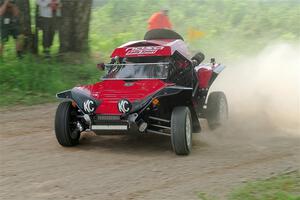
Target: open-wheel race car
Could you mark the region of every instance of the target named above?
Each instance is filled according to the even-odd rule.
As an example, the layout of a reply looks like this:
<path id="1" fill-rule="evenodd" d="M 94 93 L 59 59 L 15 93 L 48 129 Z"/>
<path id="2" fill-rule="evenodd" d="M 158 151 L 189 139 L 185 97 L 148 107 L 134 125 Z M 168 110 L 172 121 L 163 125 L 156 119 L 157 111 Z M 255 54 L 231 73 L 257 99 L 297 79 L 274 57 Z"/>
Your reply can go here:
<path id="1" fill-rule="evenodd" d="M 79 143 L 81 132 L 86 131 L 92 131 L 98 134 L 132 133 L 137 134 L 157 134 L 170 136 L 173 149 L 177 155 L 186 155 L 190 153 L 192 148 L 192 133 L 200 132 L 201 128 L 199 118 L 206 118 L 210 128 L 214 129 L 223 124 L 228 116 L 227 100 L 223 92 L 214 92 L 208 93 L 210 87 L 220 72 L 224 69 L 223 65 L 216 63 L 213 58 L 209 64 L 201 64 L 205 56 L 200 52 L 191 58 L 182 37 L 174 31 L 161 29 L 146 32 L 144 40 L 129 42 L 115 49 L 111 56 L 111 62 L 107 64 L 98 64 L 99 68 L 105 71 L 102 81 L 91 85 L 80 86 L 57 94 L 57 98 L 66 99 L 58 106 L 55 119 L 55 131 L 58 142 L 63 146 L 73 146 Z"/>

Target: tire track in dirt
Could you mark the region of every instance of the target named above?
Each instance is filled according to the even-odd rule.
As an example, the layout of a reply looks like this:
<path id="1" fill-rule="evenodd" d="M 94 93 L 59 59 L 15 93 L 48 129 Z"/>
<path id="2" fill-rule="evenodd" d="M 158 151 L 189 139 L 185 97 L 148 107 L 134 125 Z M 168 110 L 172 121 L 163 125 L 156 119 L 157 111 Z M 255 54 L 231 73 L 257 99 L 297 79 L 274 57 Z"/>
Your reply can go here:
<path id="1" fill-rule="evenodd" d="M 0 146 L 1 157 L 0 178 L 0 198 L 5 199 L 124 199 L 197 199 L 196 193 L 200 191 L 213 194 L 218 191 L 217 197 L 224 198 L 231 188 L 248 180 L 253 180 L 257 178 L 266 178 L 285 171 L 299 169 L 300 160 L 299 135 L 286 134 L 281 130 L 272 130 L 272 127 L 266 130 L 266 126 L 256 126 L 249 124 L 245 127 L 232 127 L 233 124 L 240 123 L 240 119 L 231 121 L 229 126 L 214 132 L 208 131 L 205 126 L 203 133 L 195 134 L 192 154 L 186 157 L 176 156 L 171 150 L 171 145 L 167 137 L 155 136 L 146 136 L 136 139 L 125 136 L 95 136 L 89 133 L 83 135 L 79 147 L 71 148 L 63 148 L 57 144 L 53 130 L 53 119 L 57 103 L 45 105 L 21 108 L 14 110 L 2 110 L 0 116 Z M 265 124 L 262 120 L 261 124 Z"/>

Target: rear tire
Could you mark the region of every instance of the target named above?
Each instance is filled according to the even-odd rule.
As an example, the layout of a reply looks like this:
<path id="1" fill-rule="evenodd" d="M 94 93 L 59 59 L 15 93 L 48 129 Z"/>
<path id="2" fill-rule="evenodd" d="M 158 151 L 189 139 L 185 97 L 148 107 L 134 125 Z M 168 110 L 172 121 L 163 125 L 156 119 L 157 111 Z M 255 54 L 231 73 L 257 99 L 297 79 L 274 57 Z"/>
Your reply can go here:
<path id="1" fill-rule="evenodd" d="M 228 106 L 226 97 L 224 93 L 222 92 L 213 92 L 209 94 L 209 95 L 207 103 L 207 109 L 206 116 L 208 123 L 209 127 L 213 130 L 223 125 L 224 125 L 228 118 Z"/>
<path id="2" fill-rule="evenodd" d="M 187 155 L 191 152 L 192 146 L 192 131 L 193 127 L 192 124 L 192 120 L 190 111 L 188 107 L 175 107 L 173 110 L 171 118 L 171 140 L 173 148 L 173 149 L 177 155 Z"/>
<path id="3" fill-rule="evenodd" d="M 57 109 L 55 119 L 55 132 L 57 140 L 58 141 L 60 145 L 68 147 L 70 146 L 74 146 L 78 144 L 79 144 L 80 133 L 75 133 L 74 135 L 74 131 L 76 127 L 76 113 L 77 113 L 76 109 L 72 106 L 71 102 L 63 102 L 61 103 L 60 103 Z"/>

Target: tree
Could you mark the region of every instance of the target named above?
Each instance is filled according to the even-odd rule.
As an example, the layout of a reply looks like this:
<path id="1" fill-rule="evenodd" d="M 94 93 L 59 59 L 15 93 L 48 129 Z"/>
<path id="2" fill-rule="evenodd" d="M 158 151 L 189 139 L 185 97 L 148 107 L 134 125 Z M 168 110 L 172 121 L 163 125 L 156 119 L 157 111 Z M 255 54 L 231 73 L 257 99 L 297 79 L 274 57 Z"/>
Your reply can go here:
<path id="1" fill-rule="evenodd" d="M 30 5 L 30 1 L 28 0 L 17 0 L 16 3 L 20 11 L 20 30 L 22 35 L 24 35 L 24 48 L 25 52 L 27 50 L 32 51 L 33 40 L 33 36 L 31 28 L 31 24 Z"/>
<path id="2" fill-rule="evenodd" d="M 88 51 L 88 44 L 89 26 L 91 15 L 92 0 L 83 0 L 79 1 L 69 0 L 62 0 L 63 7 L 62 10 L 62 17 L 60 27 L 61 25 L 60 32 L 60 53 L 71 52 L 79 52 L 79 53 Z"/>

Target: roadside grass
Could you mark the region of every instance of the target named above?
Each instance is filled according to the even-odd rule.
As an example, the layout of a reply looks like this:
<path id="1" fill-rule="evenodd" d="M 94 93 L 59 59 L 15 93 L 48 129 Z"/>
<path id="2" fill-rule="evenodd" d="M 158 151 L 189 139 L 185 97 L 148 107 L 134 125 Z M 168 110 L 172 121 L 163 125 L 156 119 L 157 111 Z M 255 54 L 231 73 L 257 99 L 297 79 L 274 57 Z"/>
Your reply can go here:
<path id="1" fill-rule="evenodd" d="M 60 91 L 68 89 L 78 85 L 91 83 L 98 80 L 101 74 L 96 68 L 94 63 L 92 61 L 84 62 L 80 64 L 72 64 L 59 61 L 55 58 L 49 59 L 48 60 L 29 55 L 24 57 L 22 60 L 16 59 L 12 53 L 0 61 L 0 72 L 1 76 L 0 81 L 0 106 L 5 107 L 19 105 L 30 105 L 55 101 L 55 94 Z"/>
<path id="2" fill-rule="evenodd" d="M 297 172 L 293 172 L 281 175 L 264 180 L 252 182 L 247 184 L 247 185 L 237 189 L 233 191 L 233 192 L 229 197 L 230 200 L 300 200 L 300 171 L 295 171 Z"/>
<path id="3" fill-rule="evenodd" d="M 28 105 L 54 101 L 56 93 L 79 84 L 91 83 L 99 80 L 100 73 L 96 70 L 94 60 L 101 61 L 108 61 L 110 54 L 114 48 L 126 42 L 141 39 L 146 31 L 148 17 L 166 4 L 166 0 L 158 2 L 151 0 L 134 1 L 130 0 L 123 0 L 121 5 L 118 1 L 106 0 L 95 0 L 95 6 L 92 10 L 92 15 L 90 23 L 89 44 L 91 57 L 79 55 L 66 56 L 64 60 L 54 58 L 50 60 L 46 60 L 33 56 L 27 56 L 21 61 L 15 59 L 15 45 L 12 39 L 6 44 L 3 59 L 0 58 L 0 107 L 17 105 L 19 104 Z M 176 31 L 182 35 L 186 40 L 189 50 L 193 53 L 200 51 L 206 55 L 207 59 L 214 57 L 219 62 L 226 64 L 240 58 L 254 54 L 261 49 L 275 41 L 292 43 L 299 42 L 300 35 L 299 26 L 295 26 L 299 20 L 298 16 L 300 4 L 293 0 L 277 2 L 266 1 L 264 2 L 247 0 L 241 1 L 228 0 L 221 3 L 213 1 L 204 1 L 199 8 L 197 1 L 169 1 L 170 11 L 170 18 Z M 203 37 L 195 39 L 189 38 L 189 30 L 197 30 L 205 33 Z M 51 51 L 53 55 L 57 55 L 59 48 L 59 41 L 57 33 Z M 34 28 L 35 0 L 31 0 L 32 29 Z M 39 30 L 39 43 L 40 55 L 42 55 L 42 34 Z M 194 12 L 196 7 L 198 11 Z"/>
<path id="4" fill-rule="evenodd" d="M 233 190 L 228 196 L 227 200 L 300 200 L 300 171 L 294 171 L 292 172 L 281 175 L 276 176 L 265 180 L 260 180 L 252 182 L 247 183 L 247 184 Z M 201 192 L 197 194 L 199 199 L 204 200 L 217 200 L 217 198 Z"/>

